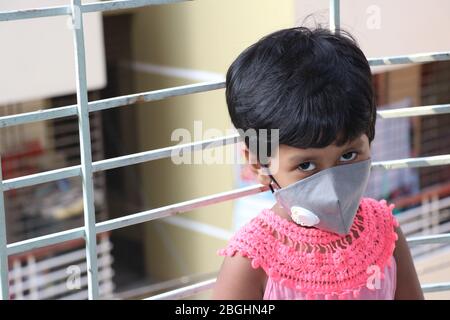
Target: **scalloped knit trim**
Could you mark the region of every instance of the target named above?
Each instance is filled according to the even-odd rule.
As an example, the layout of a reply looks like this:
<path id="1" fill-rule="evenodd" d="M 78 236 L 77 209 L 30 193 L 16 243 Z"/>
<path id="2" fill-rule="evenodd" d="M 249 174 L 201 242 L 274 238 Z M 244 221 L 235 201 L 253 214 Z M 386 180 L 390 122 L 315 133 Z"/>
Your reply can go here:
<path id="1" fill-rule="evenodd" d="M 305 293 L 307 299 L 313 299 L 317 295 L 325 295 L 326 299 L 341 299 L 358 298 L 361 288 L 367 285 L 367 281 L 371 273 L 369 268 L 375 265 L 379 267 L 381 277 L 383 280 L 385 266 L 391 266 L 391 259 L 398 237 L 395 231 L 398 223 L 392 213 L 395 204 L 387 205 L 386 200 L 377 201 L 371 198 L 362 198 L 349 235 L 342 236 L 315 228 L 304 228 L 279 216 L 270 209 L 263 209 L 261 213 L 244 226 L 231 238 L 226 247 L 218 250 L 217 254 L 223 256 L 233 256 L 237 253 L 250 259 L 253 268 L 261 267 L 272 280 L 278 282 L 282 285 Z"/>

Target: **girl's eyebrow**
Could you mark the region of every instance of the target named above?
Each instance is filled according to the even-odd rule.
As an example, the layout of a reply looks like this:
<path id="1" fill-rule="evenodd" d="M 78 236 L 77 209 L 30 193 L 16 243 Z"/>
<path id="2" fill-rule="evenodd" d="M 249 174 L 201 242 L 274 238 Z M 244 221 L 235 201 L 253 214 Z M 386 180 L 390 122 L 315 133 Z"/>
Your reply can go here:
<path id="1" fill-rule="evenodd" d="M 363 146 L 364 142 L 362 139 L 358 139 L 356 143 L 354 142 L 351 143 L 349 147 L 349 150 L 352 146 L 358 148 L 359 148 Z"/>
<path id="2" fill-rule="evenodd" d="M 314 160 L 318 159 L 318 157 L 310 156 L 298 155 L 294 155 L 289 158 L 290 163 L 291 162 L 302 162 L 307 161 Z"/>
<path id="3" fill-rule="evenodd" d="M 289 162 L 301 162 L 313 160 L 317 160 L 319 157 L 314 156 L 302 155 L 297 154 L 295 155 L 294 155 L 289 158 Z M 360 139 L 359 139 L 352 141 L 347 147 L 343 149 L 344 151 L 347 149 L 357 148 L 363 145 L 364 141 Z"/>

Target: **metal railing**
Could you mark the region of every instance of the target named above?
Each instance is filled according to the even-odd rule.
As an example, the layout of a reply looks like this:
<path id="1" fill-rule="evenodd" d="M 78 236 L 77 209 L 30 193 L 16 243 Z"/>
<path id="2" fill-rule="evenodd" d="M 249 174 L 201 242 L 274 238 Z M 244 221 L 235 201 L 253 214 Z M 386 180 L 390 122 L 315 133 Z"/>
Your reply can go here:
<path id="1" fill-rule="evenodd" d="M 5 21 L 65 15 L 72 17 L 76 68 L 77 104 L 63 107 L 0 117 L 0 128 L 77 115 L 79 122 L 81 165 L 73 166 L 20 177 L 3 181 L 0 168 L 0 267 L 1 274 L 0 289 L 0 298 L 9 299 L 8 268 L 8 256 L 22 252 L 70 240 L 82 238 L 86 241 L 86 249 L 88 277 L 88 299 L 95 299 L 99 298 L 99 290 L 96 234 L 117 229 L 199 208 L 213 204 L 267 191 L 267 186 L 258 185 L 211 195 L 133 214 L 99 223 L 95 221 L 93 189 L 93 173 L 169 157 L 173 151 L 189 152 L 228 145 L 239 141 L 239 135 L 234 135 L 142 152 L 95 162 L 92 162 L 89 123 L 89 113 L 128 105 L 225 88 L 224 81 L 201 83 L 127 95 L 90 102 L 87 98 L 86 69 L 83 22 L 83 13 L 135 8 L 152 5 L 180 2 L 184 0 L 118 0 L 81 4 L 81 0 L 71 0 L 71 5 L 67 6 L 0 12 L 0 22 Z M 10 190 L 76 176 L 82 177 L 85 226 L 17 242 L 7 245 L 4 199 L 4 192 Z M 450 52 L 436 52 L 368 59 L 370 66 L 418 63 L 445 60 L 450 60 Z M 409 167 L 424 167 L 450 164 L 450 155 L 446 155 L 375 162 L 372 166 L 387 169 L 395 169 Z M 450 113 L 450 104 L 397 109 L 377 112 L 379 118 L 392 118 L 421 116 Z M 215 279 L 210 279 L 199 283 L 148 298 L 149 299 L 161 299 L 180 298 L 209 289 L 214 285 Z M 407 242 L 411 245 L 441 242 L 450 242 L 450 234 L 437 235 L 409 238 Z M 339 0 L 330 0 L 330 26 L 334 29 L 339 28 Z M 437 291 L 450 289 L 450 283 L 424 284 L 423 291 Z"/>

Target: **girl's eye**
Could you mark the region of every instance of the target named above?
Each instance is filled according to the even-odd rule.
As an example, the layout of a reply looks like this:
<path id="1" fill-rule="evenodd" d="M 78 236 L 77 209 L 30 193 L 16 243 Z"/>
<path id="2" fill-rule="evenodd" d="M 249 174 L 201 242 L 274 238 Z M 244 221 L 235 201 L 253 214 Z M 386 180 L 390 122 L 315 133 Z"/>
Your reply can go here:
<path id="1" fill-rule="evenodd" d="M 345 162 L 353 160 L 356 158 L 357 152 L 349 152 L 344 154 L 343 154 L 340 159 L 340 161 L 344 161 Z"/>
<path id="2" fill-rule="evenodd" d="M 314 164 L 311 162 L 305 162 L 301 164 L 297 167 L 302 171 L 311 171 L 315 169 L 316 168 L 315 164 Z"/>

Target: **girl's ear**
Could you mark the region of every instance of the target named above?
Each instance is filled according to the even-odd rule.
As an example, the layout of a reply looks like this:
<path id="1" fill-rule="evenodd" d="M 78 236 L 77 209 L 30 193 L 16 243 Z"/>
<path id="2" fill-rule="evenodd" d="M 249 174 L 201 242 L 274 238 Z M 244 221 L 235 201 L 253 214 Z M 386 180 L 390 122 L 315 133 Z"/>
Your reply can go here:
<path id="1" fill-rule="evenodd" d="M 242 151 L 246 161 L 250 168 L 252 172 L 257 178 L 258 182 L 264 185 L 269 185 L 271 181 L 270 182 L 270 177 L 266 174 L 264 170 L 265 170 L 257 159 L 256 155 L 254 153 L 250 152 L 246 145 L 244 144 L 242 148 Z"/>

